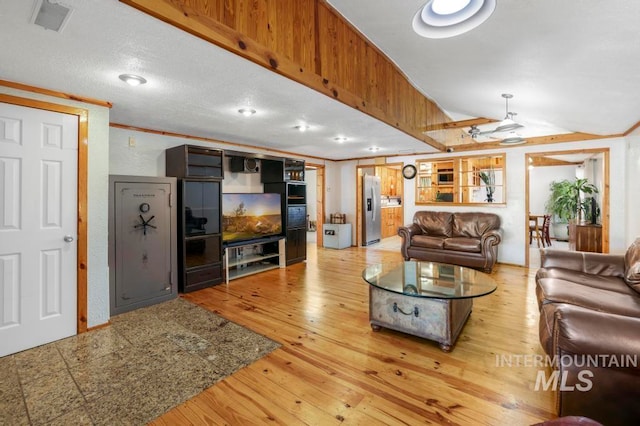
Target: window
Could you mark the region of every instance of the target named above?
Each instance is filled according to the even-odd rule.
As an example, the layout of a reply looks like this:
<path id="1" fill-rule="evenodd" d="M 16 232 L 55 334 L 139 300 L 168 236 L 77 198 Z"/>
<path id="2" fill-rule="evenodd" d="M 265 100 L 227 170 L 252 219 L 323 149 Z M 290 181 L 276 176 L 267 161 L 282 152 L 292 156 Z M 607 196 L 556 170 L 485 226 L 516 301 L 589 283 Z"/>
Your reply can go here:
<path id="1" fill-rule="evenodd" d="M 438 159 L 439 160 L 418 160 L 416 164 L 418 171 L 416 185 L 416 204 L 420 205 L 436 203 L 465 204 L 505 204 L 505 154 L 500 154 L 488 156 L 474 156 Z"/>

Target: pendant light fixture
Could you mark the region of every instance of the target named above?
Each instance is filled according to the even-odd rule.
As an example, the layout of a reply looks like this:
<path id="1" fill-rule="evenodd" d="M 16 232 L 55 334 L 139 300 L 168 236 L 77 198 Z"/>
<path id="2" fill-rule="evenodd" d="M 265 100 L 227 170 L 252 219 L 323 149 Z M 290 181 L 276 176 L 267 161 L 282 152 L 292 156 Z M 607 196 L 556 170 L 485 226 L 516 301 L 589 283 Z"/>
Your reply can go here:
<path id="1" fill-rule="evenodd" d="M 505 100 L 506 106 L 506 112 L 505 117 L 499 124 L 493 132 L 494 133 L 509 132 L 524 126 L 514 121 L 512 117 L 516 114 L 509 111 L 509 107 L 508 105 L 509 99 L 513 98 L 513 95 L 505 93 L 501 95 Z"/>

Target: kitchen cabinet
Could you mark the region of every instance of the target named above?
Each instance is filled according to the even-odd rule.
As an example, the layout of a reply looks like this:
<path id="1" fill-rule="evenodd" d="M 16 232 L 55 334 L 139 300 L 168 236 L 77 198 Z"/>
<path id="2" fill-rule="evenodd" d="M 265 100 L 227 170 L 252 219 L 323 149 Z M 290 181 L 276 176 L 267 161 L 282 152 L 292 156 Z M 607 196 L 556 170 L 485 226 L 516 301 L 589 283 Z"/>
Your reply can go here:
<path id="1" fill-rule="evenodd" d="M 385 238 L 397 235 L 398 226 L 399 227 L 404 225 L 403 220 L 403 210 L 401 206 L 395 206 L 393 207 L 388 207 L 382 208 L 381 221 L 381 237 Z"/>

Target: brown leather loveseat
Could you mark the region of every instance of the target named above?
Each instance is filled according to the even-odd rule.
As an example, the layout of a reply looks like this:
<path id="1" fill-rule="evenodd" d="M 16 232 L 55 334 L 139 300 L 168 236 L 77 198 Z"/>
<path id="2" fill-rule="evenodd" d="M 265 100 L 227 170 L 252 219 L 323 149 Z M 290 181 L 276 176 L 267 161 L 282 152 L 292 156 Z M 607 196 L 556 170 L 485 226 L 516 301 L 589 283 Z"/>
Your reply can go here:
<path id="1" fill-rule="evenodd" d="M 638 424 L 640 411 L 640 238 L 627 251 L 626 255 L 614 255 L 541 249 L 541 266 L 536 275 L 536 291 L 540 312 L 539 330 L 541 343 L 549 358 L 558 362 L 550 362 L 558 379 L 556 404 L 559 416 L 577 415 L 589 417 L 608 425 Z"/>
<path id="2" fill-rule="evenodd" d="M 470 267 L 490 273 L 496 261 L 498 245 L 501 241 L 500 220 L 499 216 L 489 213 L 419 211 L 414 214 L 413 223 L 409 225 L 398 229 L 398 233 L 403 239 L 401 252 L 405 260 L 413 259 L 438 262 Z"/>

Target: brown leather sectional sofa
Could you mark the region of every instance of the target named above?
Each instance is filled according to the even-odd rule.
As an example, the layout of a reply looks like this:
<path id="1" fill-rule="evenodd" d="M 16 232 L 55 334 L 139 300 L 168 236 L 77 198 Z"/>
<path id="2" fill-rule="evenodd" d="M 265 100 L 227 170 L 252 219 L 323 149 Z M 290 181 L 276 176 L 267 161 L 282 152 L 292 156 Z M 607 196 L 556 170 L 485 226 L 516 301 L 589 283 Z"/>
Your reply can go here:
<path id="1" fill-rule="evenodd" d="M 540 341 L 549 358 L 556 357 L 555 369 L 558 373 L 557 408 L 559 416 L 580 415 L 599 421 L 606 425 L 626 425 L 637 424 L 640 419 L 640 238 L 629 249 L 625 255 L 614 255 L 580 252 L 570 252 L 547 249 L 541 250 L 541 266 L 536 275 L 536 290 L 540 311 Z"/>
<path id="2" fill-rule="evenodd" d="M 401 252 L 405 260 L 414 259 L 452 264 L 479 269 L 490 273 L 497 259 L 498 245 L 501 241 L 500 220 L 499 216 L 489 213 L 419 211 L 414 214 L 413 223 L 409 225 L 398 229 L 398 233 L 403 239 Z"/>

